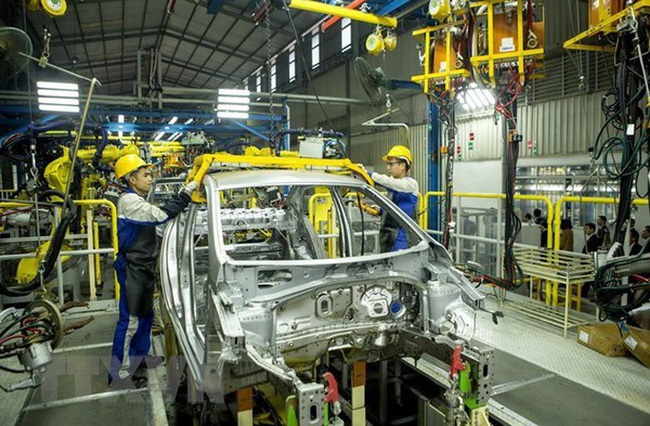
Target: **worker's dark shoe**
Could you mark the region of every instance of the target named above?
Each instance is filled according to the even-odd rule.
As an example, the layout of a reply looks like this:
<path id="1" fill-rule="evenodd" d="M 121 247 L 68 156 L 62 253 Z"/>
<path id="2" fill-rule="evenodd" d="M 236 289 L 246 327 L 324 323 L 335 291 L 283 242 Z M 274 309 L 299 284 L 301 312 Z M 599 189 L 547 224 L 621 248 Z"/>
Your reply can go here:
<path id="1" fill-rule="evenodd" d="M 152 369 L 157 367 L 164 362 L 164 357 L 160 356 L 146 356 L 141 360 L 139 365 L 138 368 Z"/>
<path id="2" fill-rule="evenodd" d="M 118 378 L 109 378 L 108 383 L 108 390 L 118 390 L 139 389 L 146 386 L 148 382 L 147 376 L 130 376 L 124 379 Z"/>
<path id="3" fill-rule="evenodd" d="M 148 382 L 148 381 L 147 377 L 141 376 L 133 376 L 132 378 L 132 382 L 135 388 L 138 389 L 142 388 L 147 386 Z"/>
<path id="4" fill-rule="evenodd" d="M 136 387 L 131 377 L 123 378 L 125 379 L 118 378 L 114 378 L 110 377 L 108 381 L 108 390 L 120 390 L 133 389 Z"/>

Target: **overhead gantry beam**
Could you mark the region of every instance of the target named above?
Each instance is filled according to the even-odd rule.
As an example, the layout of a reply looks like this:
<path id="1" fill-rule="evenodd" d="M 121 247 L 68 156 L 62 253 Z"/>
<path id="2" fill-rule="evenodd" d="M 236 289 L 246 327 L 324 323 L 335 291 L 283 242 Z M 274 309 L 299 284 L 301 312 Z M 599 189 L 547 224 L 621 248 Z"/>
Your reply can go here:
<path id="1" fill-rule="evenodd" d="M 381 16 L 370 13 L 361 12 L 361 11 L 340 6 L 334 6 L 314 0 L 291 0 L 289 5 L 291 8 L 330 15 L 368 23 L 393 28 L 397 27 L 397 19 L 389 16 Z"/>

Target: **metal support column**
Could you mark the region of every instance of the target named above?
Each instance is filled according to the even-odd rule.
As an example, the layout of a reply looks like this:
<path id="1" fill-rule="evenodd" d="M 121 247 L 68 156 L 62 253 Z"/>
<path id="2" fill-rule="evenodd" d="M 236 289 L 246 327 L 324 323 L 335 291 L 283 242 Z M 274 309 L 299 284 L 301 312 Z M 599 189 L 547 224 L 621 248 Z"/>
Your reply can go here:
<path id="1" fill-rule="evenodd" d="M 438 117 L 438 107 L 433 103 L 429 102 L 427 105 L 427 151 L 429 155 L 428 162 L 429 167 L 428 176 L 428 192 L 440 190 L 440 133 Z M 440 230 L 439 211 L 437 204 L 429 204 L 429 208 L 426 213 L 428 218 L 427 224 L 429 230 Z"/>

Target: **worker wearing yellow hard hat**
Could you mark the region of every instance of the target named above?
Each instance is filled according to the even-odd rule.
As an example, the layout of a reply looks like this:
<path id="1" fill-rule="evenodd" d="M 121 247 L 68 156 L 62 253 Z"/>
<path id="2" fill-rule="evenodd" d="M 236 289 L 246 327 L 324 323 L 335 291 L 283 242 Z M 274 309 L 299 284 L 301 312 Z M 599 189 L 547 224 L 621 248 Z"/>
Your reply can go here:
<path id="1" fill-rule="evenodd" d="M 387 174 L 372 172 L 371 177 L 375 183 L 388 189 L 389 195 L 393 202 L 408 215 L 415 219 L 415 212 L 418 199 L 419 187 L 417 181 L 408 175 L 412 165 L 413 159 L 411 152 L 407 147 L 400 145 L 392 147 L 382 159 L 386 164 Z M 381 238 L 382 252 L 406 249 L 409 245 L 407 235 L 391 215 L 387 215 L 382 223 Z"/>
<path id="2" fill-rule="evenodd" d="M 120 180 L 127 176 L 130 173 L 137 170 L 142 167 L 152 167 L 152 165 L 147 163 L 139 156 L 135 154 L 129 154 L 119 158 L 115 164 L 115 175 L 118 180 Z"/>
<path id="3" fill-rule="evenodd" d="M 151 346 L 151 332 L 153 321 L 153 298 L 155 278 L 154 272 L 158 254 L 158 243 L 156 233 L 156 226 L 176 217 L 188 206 L 191 200 L 190 194 L 197 188 L 196 182 L 191 182 L 160 207 L 149 203 L 144 198 L 152 188 L 153 177 L 150 165 L 134 153 L 119 158 L 115 165 L 115 174 L 128 188 L 118 199 L 118 232 L 119 249 L 114 265 L 120 286 L 119 315 L 114 335 L 111 364 L 109 372 L 109 387 L 114 389 L 140 387 L 146 384 L 146 376 L 139 367 L 149 367 L 155 365 L 154 359 L 148 356 Z"/>

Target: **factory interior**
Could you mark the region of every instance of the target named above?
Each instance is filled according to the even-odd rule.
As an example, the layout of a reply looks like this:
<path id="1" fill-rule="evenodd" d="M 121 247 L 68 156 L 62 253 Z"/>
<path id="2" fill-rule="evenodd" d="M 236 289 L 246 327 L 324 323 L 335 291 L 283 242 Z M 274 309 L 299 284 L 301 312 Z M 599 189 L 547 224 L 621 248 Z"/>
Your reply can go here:
<path id="1" fill-rule="evenodd" d="M 648 426 L 650 417 L 650 0 L 0 0 L 0 425 L 295 426 L 448 426 L 523 425 Z"/>

